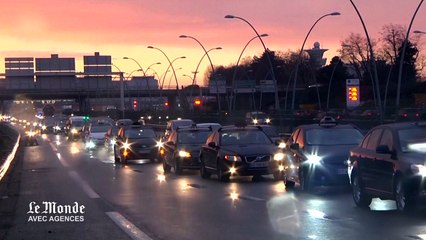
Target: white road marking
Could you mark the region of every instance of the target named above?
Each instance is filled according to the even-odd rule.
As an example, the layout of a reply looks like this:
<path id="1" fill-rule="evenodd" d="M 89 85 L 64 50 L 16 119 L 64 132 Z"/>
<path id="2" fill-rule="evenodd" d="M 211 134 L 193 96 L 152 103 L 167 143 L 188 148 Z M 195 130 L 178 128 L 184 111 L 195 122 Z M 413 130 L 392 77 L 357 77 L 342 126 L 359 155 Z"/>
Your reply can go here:
<path id="1" fill-rule="evenodd" d="M 86 194 L 91 198 L 100 198 L 100 196 L 83 180 L 78 173 L 74 171 L 70 171 L 69 174 L 83 189 Z"/>
<path id="2" fill-rule="evenodd" d="M 151 238 L 133 224 L 118 212 L 106 212 L 107 215 L 111 218 L 113 222 L 117 225 L 133 239 L 136 240 L 152 240 Z"/>

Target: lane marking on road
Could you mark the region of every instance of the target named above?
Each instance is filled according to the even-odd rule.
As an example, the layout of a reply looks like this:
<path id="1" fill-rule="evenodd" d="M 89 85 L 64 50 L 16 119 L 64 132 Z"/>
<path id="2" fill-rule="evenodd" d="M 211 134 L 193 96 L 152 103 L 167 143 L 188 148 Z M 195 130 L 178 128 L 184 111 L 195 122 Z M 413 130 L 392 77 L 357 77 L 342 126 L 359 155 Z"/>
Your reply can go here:
<path id="1" fill-rule="evenodd" d="M 106 212 L 107 215 L 111 218 L 113 222 L 117 225 L 127 234 L 133 239 L 136 240 L 152 240 L 150 237 L 138 228 L 132 223 L 119 213 L 117 212 Z"/>
<path id="2" fill-rule="evenodd" d="M 90 197 L 88 198 L 100 198 L 100 196 L 89 186 L 87 182 L 82 179 L 78 173 L 74 171 L 70 171 L 69 174 L 83 189 L 85 193 Z"/>
<path id="3" fill-rule="evenodd" d="M 251 196 L 246 195 L 248 196 L 241 195 L 243 196 L 240 196 L 237 198 L 246 200 L 261 201 L 265 201 L 265 199 L 255 197 Z"/>
<path id="4" fill-rule="evenodd" d="M 49 143 L 53 151 L 58 152 L 58 150 L 56 146 L 55 147 L 54 143 L 50 142 Z"/>

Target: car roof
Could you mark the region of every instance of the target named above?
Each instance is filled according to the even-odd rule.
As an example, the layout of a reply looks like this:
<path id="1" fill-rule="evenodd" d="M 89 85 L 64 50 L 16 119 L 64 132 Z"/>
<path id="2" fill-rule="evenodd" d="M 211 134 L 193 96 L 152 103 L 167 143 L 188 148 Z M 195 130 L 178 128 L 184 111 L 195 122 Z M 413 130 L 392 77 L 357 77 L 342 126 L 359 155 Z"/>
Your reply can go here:
<path id="1" fill-rule="evenodd" d="M 396 130 L 413 128 L 418 127 L 422 128 L 426 128 L 426 121 L 420 121 L 416 122 L 404 122 L 385 124 L 379 125 L 374 128 L 385 127 L 391 128 Z"/>
<path id="2" fill-rule="evenodd" d="M 236 130 L 262 130 L 262 127 L 257 125 L 244 126 L 240 127 L 238 126 L 232 125 L 230 126 L 226 126 L 222 127 L 217 130 L 219 132 L 223 131 Z"/>

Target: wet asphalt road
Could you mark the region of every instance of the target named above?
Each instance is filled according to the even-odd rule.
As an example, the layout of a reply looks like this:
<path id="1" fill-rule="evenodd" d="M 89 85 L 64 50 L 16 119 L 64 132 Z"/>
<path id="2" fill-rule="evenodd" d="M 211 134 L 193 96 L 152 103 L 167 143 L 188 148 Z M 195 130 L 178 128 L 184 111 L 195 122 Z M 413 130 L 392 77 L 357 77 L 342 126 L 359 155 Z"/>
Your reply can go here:
<path id="1" fill-rule="evenodd" d="M 48 135 L 43 139 L 39 137 L 40 146 L 23 147 L 22 168 L 18 175 L 21 181 L 16 207 L 15 219 L 5 239 L 165 239 L 346 239 L 426 239 L 426 211 L 423 207 L 414 213 L 402 214 L 396 211 L 394 202 L 375 199 L 371 206 L 371 210 L 362 210 L 355 207 L 349 191 L 340 189 L 318 189 L 313 193 L 303 193 L 297 190 L 286 190 L 282 182 L 273 181 L 272 176 L 266 176 L 261 180 L 253 182 L 251 177 L 232 178 L 229 183 L 218 182 L 214 174 L 208 181 L 200 178 L 198 171 L 184 171 L 183 175 L 177 176 L 171 173 L 162 181 L 162 167 L 160 163 L 137 161 L 124 166 L 114 163 L 111 151 L 104 147 L 93 150 L 86 150 L 82 142 L 70 142 L 63 136 Z M 29 204 L 33 202 L 54 201 L 60 204 L 70 204 L 75 202 L 85 206 L 84 222 L 29 222 Z"/>

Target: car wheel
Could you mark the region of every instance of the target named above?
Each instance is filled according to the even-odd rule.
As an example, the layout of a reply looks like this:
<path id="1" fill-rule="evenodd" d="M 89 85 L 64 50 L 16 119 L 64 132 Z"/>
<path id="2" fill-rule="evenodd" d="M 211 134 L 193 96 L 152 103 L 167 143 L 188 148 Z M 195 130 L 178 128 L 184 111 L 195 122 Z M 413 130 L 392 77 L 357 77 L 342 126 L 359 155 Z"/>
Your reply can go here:
<path id="1" fill-rule="evenodd" d="M 217 167 L 217 172 L 218 180 L 222 182 L 228 182 L 230 178 L 230 174 L 224 173 L 223 168 L 218 162 Z"/>
<path id="2" fill-rule="evenodd" d="M 175 159 L 174 160 L 174 169 L 175 175 L 181 175 L 182 173 L 182 167 L 180 165 L 179 160 Z"/>
<path id="3" fill-rule="evenodd" d="M 363 184 L 360 177 L 356 174 L 355 174 L 352 179 L 352 191 L 353 199 L 356 205 L 361 208 L 366 208 L 371 204 L 372 198 L 371 196 L 366 193 L 365 192 Z"/>
<path id="4" fill-rule="evenodd" d="M 402 178 L 398 178 L 395 184 L 394 191 L 396 206 L 398 210 L 399 211 L 404 212 L 402 211 L 407 211 L 412 210 L 415 204 L 415 199 L 413 195 L 409 193 L 404 185 Z"/>
<path id="5" fill-rule="evenodd" d="M 171 166 L 168 165 L 164 159 L 163 160 L 162 162 L 163 166 L 163 170 L 165 174 L 172 172 L 171 171 Z"/>
<path id="6" fill-rule="evenodd" d="M 285 176 L 284 178 L 284 182 L 286 189 L 293 189 L 295 185 L 295 182 L 293 181 L 289 181 Z"/>
<path id="7" fill-rule="evenodd" d="M 300 187 L 301 191 L 310 191 L 312 186 L 311 187 L 310 179 L 308 175 L 306 170 L 302 168 L 300 172 L 299 173 L 299 177 Z"/>
<path id="8" fill-rule="evenodd" d="M 210 177 L 210 173 L 206 171 L 208 170 L 206 169 L 204 164 L 203 161 L 201 161 L 200 166 L 200 174 L 203 179 L 206 179 Z"/>

